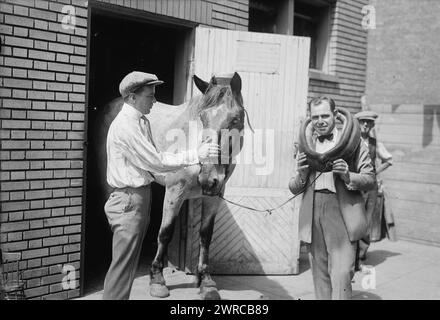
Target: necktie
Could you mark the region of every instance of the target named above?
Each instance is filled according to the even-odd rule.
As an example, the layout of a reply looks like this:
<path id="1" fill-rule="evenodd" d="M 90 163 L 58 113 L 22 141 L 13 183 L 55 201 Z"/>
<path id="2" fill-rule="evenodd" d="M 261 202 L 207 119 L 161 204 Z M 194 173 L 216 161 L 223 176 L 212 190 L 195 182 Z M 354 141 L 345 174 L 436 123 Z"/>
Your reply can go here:
<path id="1" fill-rule="evenodd" d="M 143 129 L 143 132 L 147 137 L 151 143 L 156 149 L 157 150 L 156 146 L 153 139 L 151 130 L 150 123 L 148 119 L 144 114 L 140 119 L 142 120 L 143 124 L 141 124 L 141 128 Z"/>
<path id="2" fill-rule="evenodd" d="M 323 140 L 327 140 L 331 141 L 333 139 L 334 135 L 332 132 L 331 134 L 327 135 L 322 135 L 317 137 L 318 139 L 321 143 L 325 141 Z"/>

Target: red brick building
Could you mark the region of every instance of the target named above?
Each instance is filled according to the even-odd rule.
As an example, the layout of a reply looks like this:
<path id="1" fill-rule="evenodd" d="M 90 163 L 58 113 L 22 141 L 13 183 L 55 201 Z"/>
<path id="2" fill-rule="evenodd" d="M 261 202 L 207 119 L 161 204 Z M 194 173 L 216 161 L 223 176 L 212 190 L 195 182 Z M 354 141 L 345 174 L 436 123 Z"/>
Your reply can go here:
<path id="1" fill-rule="evenodd" d="M 26 297 L 37 299 L 65 299 L 80 296 L 79 282 L 73 289 L 63 288 L 62 281 L 68 274 L 63 265 L 71 265 L 76 271 L 75 277 L 85 286 L 92 286 L 85 279 L 99 264 L 104 270 L 109 259 L 109 235 L 100 202 L 94 202 L 97 177 L 93 151 L 87 144 L 93 139 L 97 109 L 118 95 L 116 87 L 123 75 L 135 68 L 157 73 L 169 84 L 158 93 L 158 100 L 171 103 L 182 102 L 181 80 L 188 76 L 179 68 L 188 58 L 177 53 L 185 50 L 195 26 L 200 25 L 236 30 L 275 33 L 312 37 L 310 68 L 309 97 L 326 94 L 335 96 L 339 104 L 355 111 L 360 109 L 360 99 L 365 89 L 367 34 L 361 25 L 363 7 L 368 1 L 287 0 L 281 1 L 228 0 L 219 1 L 209 0 L 107 0 L 67 0 L 51 1 L 29 0 L 9 0 L 0 2 L 1 64 L 0 110 L 1 126 L 1 244 L 4 251 L 22 252 L 20 266 L 27 281 Z M 126 47 L 134 43 L 137 49 L 128 52 Z"/>

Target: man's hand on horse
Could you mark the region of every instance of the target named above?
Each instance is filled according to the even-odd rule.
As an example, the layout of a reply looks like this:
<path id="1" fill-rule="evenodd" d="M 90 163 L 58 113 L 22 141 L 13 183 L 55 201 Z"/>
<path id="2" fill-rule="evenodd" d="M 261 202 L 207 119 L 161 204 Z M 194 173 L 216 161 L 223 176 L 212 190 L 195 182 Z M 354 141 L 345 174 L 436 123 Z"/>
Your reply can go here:
<path id="1" fill-rule="evenodd" d="M 297 171 L 300 176 L 301 180 L 304 181 L 306 180 L 309 172 L 309 166 L 307 162 L 307 157 L 305 153 L 302 152 L 298 154 L 297 163 Z"/>
<path id="2" fill-rule="evenodd" d="M 220 147 L 218 144 L 212 143 L 204 143 L 199 147 L 198 152 L 199 161 L 202 162 L 207 161 L 211 158 L 214 158 L 219 156 L 220 152 Z"/>
<path id="3" fill-rule="evenodd" d="M 350 181 L 349 167 L 345 160 L 341 159 L 338 159 L 333 162 L 333 164 L 332 171 L 340 176 L 340 177 L 344 182 L 348 184 Z"/>

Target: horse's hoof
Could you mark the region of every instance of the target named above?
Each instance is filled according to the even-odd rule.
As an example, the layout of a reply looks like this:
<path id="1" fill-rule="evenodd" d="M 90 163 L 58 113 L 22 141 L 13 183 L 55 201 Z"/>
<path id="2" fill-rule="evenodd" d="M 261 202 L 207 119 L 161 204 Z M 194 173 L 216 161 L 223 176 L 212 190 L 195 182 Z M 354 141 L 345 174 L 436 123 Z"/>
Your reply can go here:
<path id="1" fill-rule="evenodd" d="M 165 285 L 159 284 L 151 284 L 150 287 L 150 294 L 152 297 L 165 298 L 169 296 L 170 295 L 169 290 Z"/>
<path id="2" fill-rule="evenodd" d="M 221 298 L 218 292 L 217 288 L 213 287 L 201 287 L 200 290 L 200 294 L 202 299 L 205 300 L 221 300 Z"/>

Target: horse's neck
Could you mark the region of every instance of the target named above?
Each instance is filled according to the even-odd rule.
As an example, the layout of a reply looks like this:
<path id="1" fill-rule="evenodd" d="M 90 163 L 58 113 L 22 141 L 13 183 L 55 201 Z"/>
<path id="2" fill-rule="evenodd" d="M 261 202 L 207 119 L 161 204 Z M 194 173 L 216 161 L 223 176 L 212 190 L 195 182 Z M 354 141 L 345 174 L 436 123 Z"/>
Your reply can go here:
<path id="1" fill-rule="evenodd" d="M 186 134 L 188 134 L 189 126 L 194 123 L 199 121 L 199 111 L 198 113 L 199 96 L 197 96 L 189 101 L 180 106 L 185 108 L 184 109 L 184 110 L 180 116 L 176 117 L 176 118 L 172 125 L 173 127 L 182 129 Z"/>
<path id="2" fill-rule="evenodd" d="M 199 97 L 195 97 L 188 102 L 178 106 L 168 105 L 169 104 L 158 103 L 154 106 L 153 111 L 149 116 L 152 129 L 152 132 L 157 148 L 161 151 L 167 150 L 169 146 L 175 144 L 177 135 L 186 139 L 185 143 L 189 146 L 190 141 L 188 140 L 192 137 L 190 126 L 199 125 L 198 110 Z M 167 140 L 174 137 L 174 140 Z"/>

